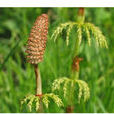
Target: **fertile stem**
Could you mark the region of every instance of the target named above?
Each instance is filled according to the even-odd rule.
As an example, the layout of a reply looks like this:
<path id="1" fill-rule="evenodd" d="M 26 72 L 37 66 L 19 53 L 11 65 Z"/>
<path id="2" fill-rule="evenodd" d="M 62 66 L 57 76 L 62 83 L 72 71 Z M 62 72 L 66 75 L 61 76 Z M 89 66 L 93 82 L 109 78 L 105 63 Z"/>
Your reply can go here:
<path id="1" fill-rule="evenodd" d="M 37 63 L 36 65 L 35 63 L 34 67 L 36 79 L 36 96 L 41 97 L 42 95 L 42 83 L 40 73 L 38 67 Z M 40 100 L 40 106 L 38 112 L 41 112 L 39 113 L 43 112 L 43 105 L 41 99 Z"/>
<path id="2" fill-rule="evenodd" d="M 40 73 L 38 67 L 37 63 L 36 65 L 35 63 L 34 67 L 36 79 L 36 95 L 42 95 L 42 85 Z"/>
<path id="3" fill-rule="evenodd" d="M 26 51 L 27 55 L 27 61 L 33 65 L 34 67 L 35 74 L 36 78 L 36 92 L 34 96 L 36 96 L 32 98 L 35 98 L 33 99 L 30 97 L 32 100 L 30 101 L 29 102 L 30 109 L 31 107 L 34 99 L 35 99 L 36 105 L 36 110 L 40 111 L 38 112 L 43 112 L 42 97 L 42 83 L 40 73 L 38 67 L 38 63 L 42 62 L 43 61 L 43 57 L 46 46 L 47 37 L 48 29 L 48 16 L 47 14 L 43 14 L 40 16 L 38 16 L 31 30 L 27 43 L 27 47 Z"/>

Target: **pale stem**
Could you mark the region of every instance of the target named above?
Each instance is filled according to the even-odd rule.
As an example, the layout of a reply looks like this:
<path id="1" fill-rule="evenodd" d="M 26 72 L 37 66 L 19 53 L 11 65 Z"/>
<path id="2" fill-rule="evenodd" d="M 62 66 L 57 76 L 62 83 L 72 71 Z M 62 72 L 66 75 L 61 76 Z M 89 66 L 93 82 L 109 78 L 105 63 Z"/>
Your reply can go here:
<path id="1" fill-rule="evenodd" d="M 42 95 L 42 84 L 39 68 L 38 70 L 38 65 L 36 64 L 35 63 L 34 67 L 36 79 L 36 95 Z M 43 111 L 43 105 L 41 99 L 40 100 L 40 107 L 38 111 L 36 112 L 42 113 Z"/>
<path id="2" fill-rule="evenodd" d="M 34 67 L 36 79 L 36 95 L 42 95 L 42 84 L 39 68 L 38 70 L 38 65 L 36 64 L 35 63 Z"/>

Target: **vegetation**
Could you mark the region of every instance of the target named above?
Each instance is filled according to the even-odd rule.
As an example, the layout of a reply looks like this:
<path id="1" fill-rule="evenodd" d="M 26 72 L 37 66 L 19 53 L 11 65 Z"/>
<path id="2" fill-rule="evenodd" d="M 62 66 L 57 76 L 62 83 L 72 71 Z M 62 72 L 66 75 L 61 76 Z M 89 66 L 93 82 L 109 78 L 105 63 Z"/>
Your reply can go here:
<path id="1" fill-rule="evenodd" d="M 25 54 L 26 44 L 27 40 L 29 36 L 30 30 L 37 16 L 42 15 L 40 14 L 44 13 L 48 14 L 50 23 L 49 28 L 47 44 L 45 52 L 43 61 L 39 65 L 40 71 L 42 78 L 42 87 L 43 93 L 50 93 L 53 83 L 55 79 L 64 79 L 66 83 L 73 80 L 69 80 L 69 77 L 72 73 L 71 68 L 74 55 L 75 41 L 77 34 L 75 34 L 80 31 L 80 29 L 76 32 L 77 24 L 76 24 L 78 8 L 1 8 L 0 11 L 1 14 L 0 19 L 0 81 L 0 112 L 30 112 L 25 103 L 23 110 L 21 108 L 20 102 L 23 97 L 30 93 L 29 97 L 26 97 L 27 99 L 34 98 L 34 100 L 38 100 L 35 95 L 30 95 L 34 93 L 35 87 L 35 76 L 33 68 L 30 64 L 26 62 Z M 75 80 L 78 85 L 79 83 L 82 89 L 85 85 L 90 91 L 90 98 L 84 96 L 84 99 L 88 99 L 86 103 L 80 97 L 82 93 L 80 91 L 78 95 L 78 88 L 73 92 L 75 92 L 73 101 L 74 105 L 74 112 L 114 112 L 114 102 L 113 98 L 114 92 L 114 82 L 113 78 L 114 70 L 113 60 L 114 56 L 114 49 L 113 45 L 114 41 L 113 36 L 114 30 L 113 28 L 114 24 L 113 22 L 114 18 L 113 14 L 114 10 L 113 8 L 85 8 L 85 21 L 90 23 L 83 23 L 83 36 L 80 42 L 80 46 L 78 56 L 83 58 L 83 61 L 80 62 L 80 74 L 79 80 Z M 62 100 L 64 104 L 64 107 L 58 107 L 53 101 L 45 106 L 50 108 L 44 108 L 44 112 L 66 112 L 66 107 L 70 104 L 64 97 L 65 95 L 70 96 L 70 91 L 64 91 L 64 96 L 61 88 L 59 92 L 55 92 Z M 53 37 L 52 35 L 58 26 L 60 27 L 59 31 L 60 35 L 57 37 Z M 63 30 L 59 25 L 62 23 L 67 23 L 69 29 L 66 28 L 67 32 L 65 30 L 63 26 Z M 55 94 L 45 94 L 44 99 L 48 97 L 52 99 L 56 97 L 51 97 Z M 104 47 L 108 47 L 108 49 L 100 48 L 96 45 L 96 41 L 99 46 Z M 54 39 L 58 38 L 57 39 L 54 44 L 51 35 Z M 72 30 L 73 25 L 73 21 L 76 26 Z M 103 32 L 101 33 L 97 27 Z M 82 82 L 84 85 L 83 87 L 81 86 Z M 32 112 L 36 112 L 33 108 Z M 107 46 L 106 40 L 109 44 Z M 67 86 L 69 87 L 70 82 Z M 65 90 L 65 87 L 62 88 Z M 96 37 L 96 39 L 93 38 Z"/>
<path id="2" fill-rule="evenodd" d="M 33 94 L 34 95 L 29 95 L 22 100 L 21 103 L 21 108 L 24 103 L 27 103 L 28 107 L 31 113 L 33 106 L 34 108 L 33 104 L 35 104 L 36 110 L 38 112 L 43 112 L 43 108 L 42 101 L 46 107 L 47 109 L 50 102 L 48 97 L 52 98 L 57 105 L 59 106 L 63 106 L 63 104 L 61 100 L 58 96 L 53 93 L 42 93 L 42 81 L 40 73 L 38 66 L 39 63 L 43 61 L 43 57 L 46 46 L 47 39 L 48 27 L 48 15 L 46 14 L 42 14 L 40 17 L 39 15 L 35 22 L 31 30 L 31 32 L 27 42 L 27 47 L 26 51 L 27 55 L 26 57 L 28 62 L 34 66 L 35 75 L 36 79 L 36 91 L 35 95 Z"/>
<path id="3" fill-rule="evenodd" d="M 64 93 L 64 97 L 66 97 L 66 93 L 69 93 L 70 97 L 67 97 L 68 101 L 68 103 L 71 105 L 67 107 L 66 112 L 72 112 L 74 111 L 73 100 L 74 102 L 73 97 L 75 100 L 74 94 L 75 94 L 74 92 L 76 84 L 78 84 L 79 88 L 78 92 L 79 92 L 78 98 L 80 104 L 80 100 L 83 94 L 84 98 L 84 101 L 88 100 L 90 96 L 90 91 L 87 83 L 82 80 L 79 80 L 80 61 L 81 61 L 84 59 L 79 57 L 80 51 L 81 41 L 82 43 L 83 37 L 83 36 L 84 31 L 87 35 L 87 40 L 90 47 L 91 43 L 91 39 L 92 39 L 90 34 L 91 32 L 96 40 L 96 42 L 97 46 L 104 47 L 108 48 L 107 43 L 107 42 L 104 36 L 100 30 L 99 29 L 99 28 L 90 23 L 86 23 L 84 22 L 85 18 L 85 13 L 84 8 L 79 8 L 77 16 L 77 22 L 70 22 L 63 24 L 62 24 L 58 27 L 57 28 L 54 32 L 52 36 L 53 37 L 55 37 L 55 41 L 59 35 L 60 34 L 61 34 L 64 29 L 68 29 L 65 31 L 67 32 L 66 41 L 67 46 L 69 43 L 69 39 L 70 33 L 74 26 L 75 26 L 78 28 L 74 31 L 76 31 L 76 35 L 77 33 L 74 43 L 75 41 L 75 46 L 74 46 L 72 63 L 71 67 L 71 71 L 70 78 L 63 78 L 57 79 L 54 81 L 52 90 L 60 89 L 61 82 L 62 83 L 64 83 L 63 91 Z M 72 83 L 70 85 L 70 87 L 68 85 L 68 83 Z M 68 86 L 69 88 L 70 90 L 69 92 L 68 90 Z"/>

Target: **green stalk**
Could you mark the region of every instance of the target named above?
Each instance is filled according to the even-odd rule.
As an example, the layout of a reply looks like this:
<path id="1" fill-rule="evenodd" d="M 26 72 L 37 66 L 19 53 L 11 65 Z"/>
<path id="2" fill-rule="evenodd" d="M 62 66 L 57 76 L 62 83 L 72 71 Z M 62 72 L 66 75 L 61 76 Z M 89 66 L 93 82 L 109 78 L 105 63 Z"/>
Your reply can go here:
<path id="1" fill-rule="evenodd" d="M 85 14 L 84 16 L 85 11 L 84 13 L 84 8 L 79 8 L 78 13 L 77 22 L 81 24 L 83 24 L 85 20 Z"/>
<path id="2" fill-rule="evenodd" d="M 80 23 L 80 27 L 84 22 L 85 18 L 84 13 L 84 8 L 79 8 L 78 13 L 77 22 Z M 76 57 L 78 57 L 79 53 L 80 44 L 79 39 L 80 38 L 76 38 L 75 48 L 74 53 L 74 59 Z M 71 78 L 75 79 L 75 80 L 79 78 L 79 70 L 73 70 L 72 68 L 72 71 Z M 77 61 L 73 60 L 74 63 L 77 63 L 75 62 Z M 77 58 L 77 59 L 78 59 L 79 58 Z"/>
<path id="3" fill-rule="evenodd" d="M 74 86 L 75 86 L 73 82 L 71 84 L 70 94 L 69 99 L 69 107 L 68 105 L 67 110 L 69 109 L 70 110 L 66 112 L 68 112 L 72 113 L 74 109 L 74 105 L 73 107 L 74 103 L 73 104 L 74 99 L 74 88 L 75 90 Z M 76 71 L 72 70 L 71 75 L 71 79 L 76 80 L 79 78 L 79 72 L 75 70 Z M 75 46 L 75 50 L 74 53 L 75 51 L 74 56 L 75 57 L 78 55 L 79 51 L 79 40 L 77 37 Z M 74 59 L 73 62 L 75 62 Z"/>
<path id="4" fill-rule="evenodd" d="M 72 65 L 71 79 L 76 80 L 79 78 L 79 68 L 76 67 L 79 66 L 80 58 L 78 58 L 80 45 L 79 39 L 77 36 L 76 40 L 74 52 L 73 64 Z M 74 98 L 74 88 L 75 90 L 74 86 L 75 86 L 73 82 L 71 85 L 69 100 L 69 107 L 68 105 L 67 109 L 68 110 L 68 108 L 72 110 L 67 111 L 67 113 L 68 112 L 72 113 L 74 110 L 74 102 L 73 104 Z M 80 25 L 81 26 L 84 22 L 85 19 L 84 14 L 84 8 L 79 8 L 77 21 Z"/>
<path id="5" fill-rule="evenodd" d="M 79 38 L 76 39 L 76 43 L 75 43 L 74 58 L 77 57 L 79 53 L 79 47 L 81 46 L 79 45 Z M 71 77 L 72 79 L 75 79 L 75 80 L 79 78 L 79 71 L 76 70 L 74 69 L 74 70 L 72 69 Z M 76 62 L 75 60 L 73 60 L 73 64 L 75 64 Z M 73 68 L 73 67 L 72 67 Z"/>

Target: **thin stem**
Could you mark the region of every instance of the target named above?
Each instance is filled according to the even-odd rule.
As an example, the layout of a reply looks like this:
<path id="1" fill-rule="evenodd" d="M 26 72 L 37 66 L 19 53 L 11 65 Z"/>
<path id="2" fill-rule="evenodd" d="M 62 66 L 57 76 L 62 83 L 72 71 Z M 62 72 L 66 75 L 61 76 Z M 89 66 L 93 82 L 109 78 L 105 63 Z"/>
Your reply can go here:
<path id="1" fill-rule="evenodd" d="M 38 70 L 38 65 L 36 64 L 35 63 L 34 67 L 36 79 L 36 95 L 42 95 L 42 84 L 39 68 Z M 41 112 L 39 113 L 43 112 L 43 105 L 41 99 L 40 100 L 40 107 L 38 111 L 39 112 Z"/>
<path id="2" fill-rule="evenodd" d="M 34 67 L 36 79 L 36 95 L 42 95 L 42 85 L 40 73 L 38 67 L 37 63 L 36 65 L 35 63 Z"/>
<path id="3" fill-rule="evenodd" d="M 72 66 L 72 70 L 71 77 L 73 80 L 77 80 L 79 77 L 79 63 L 82 59 L 83 58 L 78 58 L 80 45 L 79 40 L 79 38 L 76 38 L 75 48 L 74 52 L 74 56 Z M 73 107 L 74 104 L 73 103 L 74 99 L 73 101 L 74 97 L 73 95 L 74 93 L 74 85 L 73 85 L 70 90 L 70 95 L 71 93 L 69 100 L 69 105 L 66 110 L 66 112 L 68 112 L 72 113 L 74 110 L 74 105 Z M 84 23 L 84 18 L 85 20 L 84 13 L 84 8 L 79 8 L 78 13 L 78 15 L 77 22 L 81 24 L 80 25 Z"/>
<path id="4" fill-rule="evenodd" d="M 83 24 L 85 19 L 85 17 L 84 12 L 85 14 L 84 8 L 79 8 L 78 12 L 78 16 L 77 21 L 78 22 L 81 24 Z"/>
<path id="5" fill-rule="evenodd" d="M 78 56 L 79 52 L 79 38 L 76 38 L 75 48 L 74 53 L 74 57 Z"/>
<path id="6" fill-rule="evenodd" d="M 79 77 L 79 62 L 83 59 L 79 58 L 78 59 L 80 45 L 79 40 L 79 38 L 76 38 L 75 48 L 74 53 L 74 55 L 72 67 L 72 73 L 71 78 L 76 79 L 80 78 Z M 79 8 L 78 12 L 78 16 L 77 21 L 78 23 L 83 24 L 85 19 L 84 10 L 84 8 Z"/>

